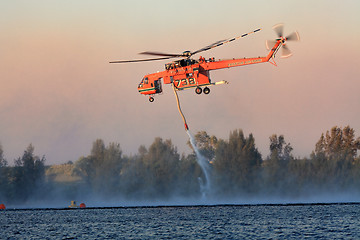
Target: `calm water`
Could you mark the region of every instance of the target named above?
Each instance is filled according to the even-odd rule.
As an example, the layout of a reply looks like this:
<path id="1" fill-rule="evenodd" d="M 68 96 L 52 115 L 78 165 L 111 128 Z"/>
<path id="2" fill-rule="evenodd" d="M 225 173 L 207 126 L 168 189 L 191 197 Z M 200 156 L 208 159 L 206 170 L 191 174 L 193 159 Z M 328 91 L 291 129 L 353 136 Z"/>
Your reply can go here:
<path id="1" fill-rule="evenodd" d="M 6 210 L 0 212 L 0 239 L 246 239 L 352 239 L 360 239 L 360 204 L 310 204 L 308 205 L 258 205 L 214 206 L 159 207 L 119 208 L 69 209 L 40 209 L 18 210 Z"/>

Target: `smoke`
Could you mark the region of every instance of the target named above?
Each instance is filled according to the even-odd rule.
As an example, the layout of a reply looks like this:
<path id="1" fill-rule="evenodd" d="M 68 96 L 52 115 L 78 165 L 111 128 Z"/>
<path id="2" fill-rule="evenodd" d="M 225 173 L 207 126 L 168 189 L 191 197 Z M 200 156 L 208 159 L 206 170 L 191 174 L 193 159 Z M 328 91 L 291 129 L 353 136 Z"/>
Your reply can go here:
<path id="1" fill-rule="evenodd" d="M 196 159 L 198 163 L 202 170 L 205 177 L 205 183 L 200 177 L 199 179 L 200 189 L 202 196 L 203 199 L 206 199 L 209 194 L 211 189 L 210 170 L 209 164 L 206 158 L 200 153 L 198 148 L 197 147 L 196 142 L 194 138 L 191 134 L 189 130 L 186 130 L 187 135 L 188 134 L 190 141 L 191 144 L 194 150 L 196 155 Z"/>

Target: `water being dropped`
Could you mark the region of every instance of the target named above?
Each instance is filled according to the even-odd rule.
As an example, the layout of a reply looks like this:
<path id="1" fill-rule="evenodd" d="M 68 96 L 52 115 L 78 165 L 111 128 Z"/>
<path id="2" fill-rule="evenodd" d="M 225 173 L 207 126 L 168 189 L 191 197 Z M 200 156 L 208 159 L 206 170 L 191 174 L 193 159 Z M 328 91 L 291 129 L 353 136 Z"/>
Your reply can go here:
<path id="1" fill-rule="evenodd" d="M 202 198 L 205 199 L 209 194 L 211 188 L 210 175 L 210 167 L 207 159 L 202 155 L 197 147 L 196 142 L 194 138 L 191 134 L 189 130 L 186 131 L 189 137 L 190 141 L 191 144 L 194 150 L 196 155 L 196 159 L 203 172 L 205 179 L 205 181 L 199 177 L 200 190 L 202 195 Z"/>

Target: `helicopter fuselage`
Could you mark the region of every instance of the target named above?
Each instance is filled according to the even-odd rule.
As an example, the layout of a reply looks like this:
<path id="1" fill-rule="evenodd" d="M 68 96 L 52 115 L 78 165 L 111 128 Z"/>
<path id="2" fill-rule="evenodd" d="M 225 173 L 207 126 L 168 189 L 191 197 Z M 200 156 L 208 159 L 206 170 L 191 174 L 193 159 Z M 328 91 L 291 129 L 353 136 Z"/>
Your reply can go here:
<path id="1" fill-rule="evenodd" d="M 209 72 L 213 70 L 235 67 L 266 62 L 270 62 L 270 59 L 274 58 L 276 53 L 281 46 L 282 42 L 279 38 L 275 43 L 275 44 L 266 57 L 244 58 L 221 60 L 216 60 L 213 58 L 207 60 L 201 56 L 198 60 L 188 58 L 175 61 L 166 64 L 164 71 L 159 72 L 146 75 L 144 77 L 138 86 L 138 90 L 141 94 L 153 96 L 153 95 L 162 93 L 162 88 L 161 81 L 165 84 L 173 84 L 176 90 L 182 90 L 190 88 L 197 88 L 195 93 L 199 93 L 199 87 L 201 92 L 201 87 L 206 87 L 210 85 L 214 85 L 217 83 L 212 83 Z M 209 93 L 209 89 L 208 91 L 204 91 L 204 93 Z M 149 101 L 153 101 L 152 96 Z"/>

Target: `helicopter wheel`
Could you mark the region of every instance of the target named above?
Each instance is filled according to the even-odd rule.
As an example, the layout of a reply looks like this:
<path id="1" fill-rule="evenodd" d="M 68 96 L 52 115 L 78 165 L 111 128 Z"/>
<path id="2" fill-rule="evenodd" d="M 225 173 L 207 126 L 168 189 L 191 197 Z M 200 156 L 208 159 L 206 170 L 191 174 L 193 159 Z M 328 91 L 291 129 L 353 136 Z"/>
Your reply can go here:
<path id="1" fill-rule="evenodd" d="M 149 97 L 149 101 L 152 102 L 154 101 L 154 98 L 153 97 Z"/>
<path id="2" fill-rule="evenodd" d="M 201 94 L 202 93 L 202 89 L 199 87 L 198 86 L 195 90 L 196 94 Z"/>
<path id="3" fill-rule="evenodd" d="M 207 87 L 206 86 L 203 90 L 204 94 L 209 94 L 210 93 L 210 89 Z"/>

